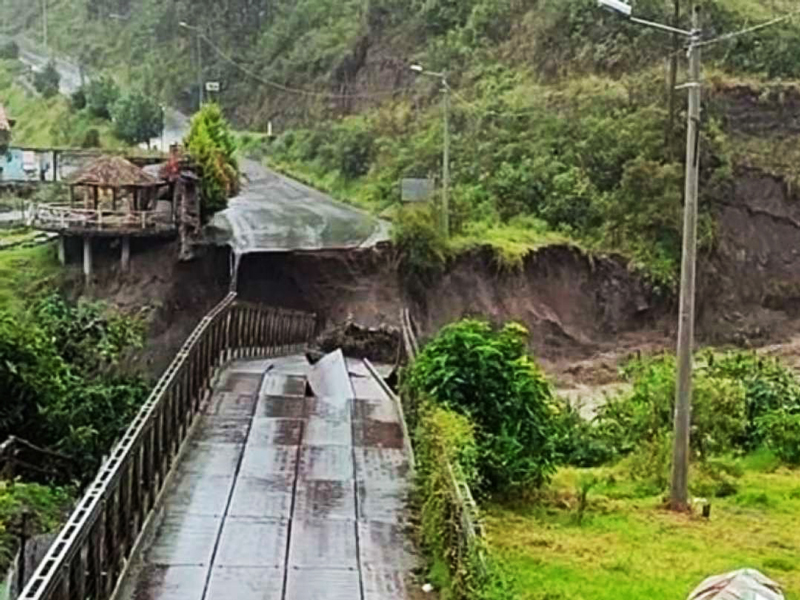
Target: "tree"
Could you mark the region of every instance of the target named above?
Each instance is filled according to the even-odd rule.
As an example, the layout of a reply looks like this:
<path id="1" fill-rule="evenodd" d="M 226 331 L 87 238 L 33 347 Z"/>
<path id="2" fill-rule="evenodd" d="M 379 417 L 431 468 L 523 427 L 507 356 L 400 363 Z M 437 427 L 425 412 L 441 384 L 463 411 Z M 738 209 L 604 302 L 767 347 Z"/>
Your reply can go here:
<path id="1" fill-rule="evenodd" d="M 102 76 L 89 82 L 85 87 L 86 106 L 92 115 L 101 118 L 110 119 L 112 110 L 120 97 L 120 91 L 115 81 L 110 76 Z"/>
<path id="2" fill-rule="evenodd" d="M 55 96 L 59 93 L 60 85 L 60 75 L 53 61 L 49 61 L 43 71 L 35 73 L 34 78 L 34 88 L 46 98 L 51 98 Z"/>
<path id="3" fill-rule="evenodd" d="M 117 136 L 124 141 L 133 145 L 149 141 L 160 134 L 162 130 L 163 119 L 162 110 L 159 104 L 141 92 L 135 91 L 117 100 L 112 109 L 112 118 Z"/>
<path id="4" fill-rule="evenodd" d="M 185 143 L 190 155 L 202 171 L 202 201 L 201 206 L 202 218 L 205 222 L 215 213 L 227 207 L 227 199 L 238 191 L 239 170 L 236 155 L 236 145 L 228 123 L 225 119 L 219 106 L 215 104 L 206 104 L 192 119 L 190 131 Z"/>

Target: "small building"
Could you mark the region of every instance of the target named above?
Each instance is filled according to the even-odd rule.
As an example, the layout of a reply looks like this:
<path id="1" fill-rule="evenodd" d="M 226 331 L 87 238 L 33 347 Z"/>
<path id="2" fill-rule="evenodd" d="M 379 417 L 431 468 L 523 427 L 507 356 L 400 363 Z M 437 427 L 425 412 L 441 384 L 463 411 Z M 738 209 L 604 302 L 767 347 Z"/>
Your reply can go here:
<path id="1" fill-rule="evenodd" d="M 59 233 L 59 257 L 63 265 L 66 261 L 66 241 L 70 238 L 82 238 L 84 271 L 88 282 L 92 275 L 92 239 L 97 238 L 119 238 L 121 242 L 121 265 L 123 271 L 127 271 L 130 263 L 130 238 L 172 238 L 178 233 L 175 186 L 173 182 L 153 176 L 124 158 L 116 156 L 101 156 L 66 179 L 70 189 L 68 204 L 41 204 L 35 207 L 33 222 L 34 228 Z"/>

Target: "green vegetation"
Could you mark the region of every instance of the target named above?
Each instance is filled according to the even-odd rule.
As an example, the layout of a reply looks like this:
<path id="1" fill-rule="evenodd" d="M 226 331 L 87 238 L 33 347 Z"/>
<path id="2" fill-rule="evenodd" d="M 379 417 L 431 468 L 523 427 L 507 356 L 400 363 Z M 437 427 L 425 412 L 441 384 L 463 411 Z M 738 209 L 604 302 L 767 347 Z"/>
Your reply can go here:
<path id="1" fill-rule="evenodd" d="M 52 288 L 60 270 L 57 259 L 55 249 L 52 245 L 46 245 L 30 248 L 16 247 L 11 249 L 0 251 L 0 279 L 3 283 L 0 287 L 0 311 L 12 315 L 18 315 L 24 312 L 29 300 Z"/>
<path id="2" fill-rule="evenodd" d="M 32 147 L 63 146 L 81 147 L 84 141 L 91 131 L 96 131 L 101 145 L 107 148 L 118 148 L 121 144 L 112 133 L 109 122 L 92 116 L 86 111 L 74 111 L 70 102 L 58 96 L 48 99 L 35 97 L 19 83 L 19 78 L 24 76 L 25 70 L 17 61 L 0 61 L 0 101 L 6 108 L 9 116 L 17 120 L 12 137 L 13 144 Z"/>
<path id="3" fill-rule="evenodd" d="M 379 212 L 398 204 L 400 177 L 440 175 L 443 131 L 438 81 L 413 75 L 407 66 L 417 60 L 433 71 L 447 70 L 452 91 L 452 222 L 456 252 L 482 242 L 495 247 L 502 262 L 518 266 L 521 256 L 548 240 L 572 239 L 588 249 L 621 251 L 663 291 L 674 291 L 678 266 L 683 167 L 684 95 L 675 93 L 676 115 L 670 116 L 663 60 L 673 52 L 669 36 L 630 24 L 597 8 L 595 0 L 482 0 L 406 2 L 395 0 L 234 0 L 226 4 L 224 19 L 214 1 L 100 0 L 56 0 L 51 3 L 52 44 L 102 72 L 111 70 L 129 85 L 191 110 L 199 97 L 194 70 L 184 67 L 194 61 L 194 35 L 178 26 L 183 20 L 201 28 L 211 41 L 200 44 L 206 78 L 223 81 L 222 108 L 240 126 L 264 131 L 271 120 L 282 133 L 275 141 L 250 139 L 247 145 L 274 166 L 345 199 Z M 800 74 L 800 24 L 793 20 L 707 49 L 705 60 L 716 92 L 744 77 L 758 90 L 767 78 L 796 79 Z M 751 158 L 725 128 L 725 115 L 710 95 L 704 124 L 701 217 L 701 250 L 712 252 L 715 242 L 712 202 L 733 178 L 733 165 Z M 759 0 L 708 0 L 704 20 L 709 35 L 736 30 L 791 9 L 790 1 L 776 0 L 767 6 Z M 792 160 L 774 164 L 794 144 L 765 135 L 749 145 L 777 173 L 798 175 Z M 672 2 L 640 0 L 635 9 L 645 19 L 672 21 Z M 546 235 L 523 235 L 518 220 L 543 224 Z M 17 27 L 37 30 L 39 16 L 34 13 Z M 688 29 L 688 5 L 684 1 L 677 25 Z M 477 233 L 492 232 L 485 242 Z"/>
<path id="4" fill-rule="evenodd" d="M 28 515 L 27 529 L 29 534 L 47 533 L 59 527 L 65 512 L 69 509 L 73 494 L 72 488 L 52 487 L 29 483 L 0 481 L 0 574 L 5 572 L 17 549 L 18 532 L 22 525 L 24 513 Z"/>
<path id="5" fill-rule="evenodd" d="M 146 142 L 148 143 L 162 132 L 163 120 L 163 113 L 161 107 L 153 100 L 141 92 L 132 92 L 119 98 L 113 105 L 111 112 L 115 132 L 120 139 L 132 145 Z M 87 99 L 91 110 L 91 94 Z"/>
<path id="6" fill-rule="evenodd" d="M 416 361 L 404 375 L 404 390 L 409 398 L 431 397 L 432 401 L 466 416 L 474 423 L 478 450 L 477 470 L 480 476 L 476 483 L 483 489 L 491 492 L 522 490 L 539 487 L 547 481 L 554 467 L 554 451 L 551 442 L 553 400 L 552 389 L 539 368 L 527 352 L 528 331 L 520 324 L 509 324 L 500 330 L 495 330 L 485 321 L 465 320 L 444 328 L 423 350 Z"/>
<path id="7" fill-rule="evenodd" d="M 46 64 L 44 69 L 38 72 L 34 73 L 33 84 L 36 90 L 46 99 L 52 98 L 59 94 L 60 84 L 60 75 L 54 63 L 51 61 Z"/>
<path id="8" fill-rule="evenodd" d="M 635 489 L 630 482 L 634 474 L 630 465 L 589 469 L 563 468 L 556 475 L 547 495 L 534 504 L 494 504 L 487 506 L 487 526 L 492 550 L 514 577 L 513 599 L 520 600 L 564 599 L 577 600 L 606 600 L 633 599 L 672 600 L 684 598 L 707 576 L 748 566 L 758 569 L 785 586 L 787 600 L 800 599 L 800 557 L 796 542 L 800 533 L 796 516 L 800 506 L 800 489 L 796 472 L 778 466 L 769 453 L 760 453 L 756 456 L 728 461 L 740 475 L 736 480 L 739 493 L 713 500 L 710 520 L 697 516 L 677 515 L 662 508 L 662 496 Z M 582 523 L 578 522 L 579 490 L 586 479 L 594 480 Z"/>
<path id="9" fill-rule="evenodd" d="M 692 420 L 691 496 L 711 505 L 710 520 L 700 516 L 699 506 L 690 514 L 674 514 L 664 508 L 671 468 L 675 373 L 675 357 L 664 355 L 633 359 L 622 369 L 631 389 L 607 400 L 591 421 L 585 421 L 575 409 L 559 399 L 525 351 L 526 335 L 514 324 L 497 331 L 484 323 L 467 320 L 444 328 L 425 348 L 403 377 L 404 400 L 414 423 L 418 463 L 418 492 L 422 509 L 422 542 L 429 560 L 430 578 L 447 598 L 518 598 L 522 600 L 553 598 L 683 598 L 708 575 L 750 565 L 789 586 L 788 598 L 799 599 L 800 577 L 794 540 L 800 531 L 792 520 L 800 495 L 795 467 L 800 463 L 800 381 L 779 361 L 750 352 L 699 352 L 696 358 Z M 462 512 L 449 467 L 458 479 L 481 495 L 489 537 L 471 548 L 464 544 Z M 489 566 L 484 578 L 477 556 L 482 556 Z"/>
<path id="10" fill-rule="evenodd" d="M 202 217 L 205 222 L 215 213 L 226 208 L 228 198 L 237 193 L 239 182 L 238 162 L 236 156 L 236 142 L 219 106 L 215 104 L 206 104 L 192 119 L 189 133 L 185 143 L 192 158 L 202 170 Z"/>
<path id="11" fill-rule="evenodd" d="M 112 312 L 102 304 L 83 301 L 74 306 L 57 296 L 50 296 L 34 303 L 23 313 L 0 312 L 0 384 L 6 395 L 0 410 L 0 440 L 12 434 L 70 457 L 76 465 L 76 477 L 86 478 L 95 471 L 103 455 L 126 426 L 146 395 L 147 387 L 139 377 L 126 374 L 117 367 L 127 354 L 141 346 L 143 330 L 140 322 Z"/>

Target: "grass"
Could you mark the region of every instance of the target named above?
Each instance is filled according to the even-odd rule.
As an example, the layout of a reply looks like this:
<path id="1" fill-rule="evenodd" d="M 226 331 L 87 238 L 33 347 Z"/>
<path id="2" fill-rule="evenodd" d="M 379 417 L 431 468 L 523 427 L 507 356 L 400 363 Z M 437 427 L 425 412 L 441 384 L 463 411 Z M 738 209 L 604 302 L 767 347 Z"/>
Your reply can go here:
<path id="1" fill-rule="evenodd" d="M 31 297 L 46 288 L 52 288 L 60 270 L 57 259 L 55 248 L 53 244 L 48 244 L 31 248 L 16 248 L 0 251 L 0 310 L 6 310 L 15 313 L 21 312 L 28 303 Z"/>
<path id="2" fill-rule="evenodd" d="M 29 147 L 80 146 L 88 129 L 97 129 L 100 134 L 101 145 L 105 148 L 118 148 L 123 145 L 112 133 L 110 122 L 91 117 L 83 111 L 77 113 L 71 110 L 68 99 L 58 96 L 48 99 L 34 96 L 16 82 L 17 77 L 24 71 L 17 61 L 0 60 L 0 104 L 4 105 L 10 117 L 17 121 L 12 134 L 12 145 Z"/>
<path id="3" fill-rule="evenodd" d="M 515 580 L 517 600 L 635 600 L 674 600 L 686 597 L 705 577 L 745 567 L 756 568 L 783 585 L 787 600 L 800 600 L 800 522 L 795 518 L 800 508 L 800 473 L 779 466 L 769 453 L 760 453 L 739 462 L 744 470 L 737 495 L 712 501 L 712 519 L 673 514 L 661 508 L 661 497 L 637 497 L 629 482 L 613 480 L 610 469 L 564 469 L 557 474 L 548 495 L 550 501 L 516 506 L 495 504 L 488 507 L 487 523 L 491 544 Z M 602 479 L 589 495 L 589 508 L 580 527 L 576 519 L 576 482 L 588 473 Z"/>

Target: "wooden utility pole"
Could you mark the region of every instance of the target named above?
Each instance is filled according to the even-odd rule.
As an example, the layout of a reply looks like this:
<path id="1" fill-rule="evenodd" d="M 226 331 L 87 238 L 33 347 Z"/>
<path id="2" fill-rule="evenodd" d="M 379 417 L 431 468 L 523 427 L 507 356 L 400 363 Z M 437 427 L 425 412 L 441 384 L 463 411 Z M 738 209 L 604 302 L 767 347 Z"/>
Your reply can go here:
<path id="1" fill-rule="evenodd" d="M 681 275 L 680 306 L 677 358 L 677 376 L 674 433 L 675 437 L 674 446 L 670 505 L 673 510 L 686 510 L 688 506 L 688 477 L 690 450 L 690 436 L 694 329 L 695 321 L 695 297 L 698 196 L 699 186 L 701 96 L 701 85 L 700 8 L 696 5 L 693 12 L 691 39 L 689 47 L 689 101 L 687 143 L 682 269 Z"/>

